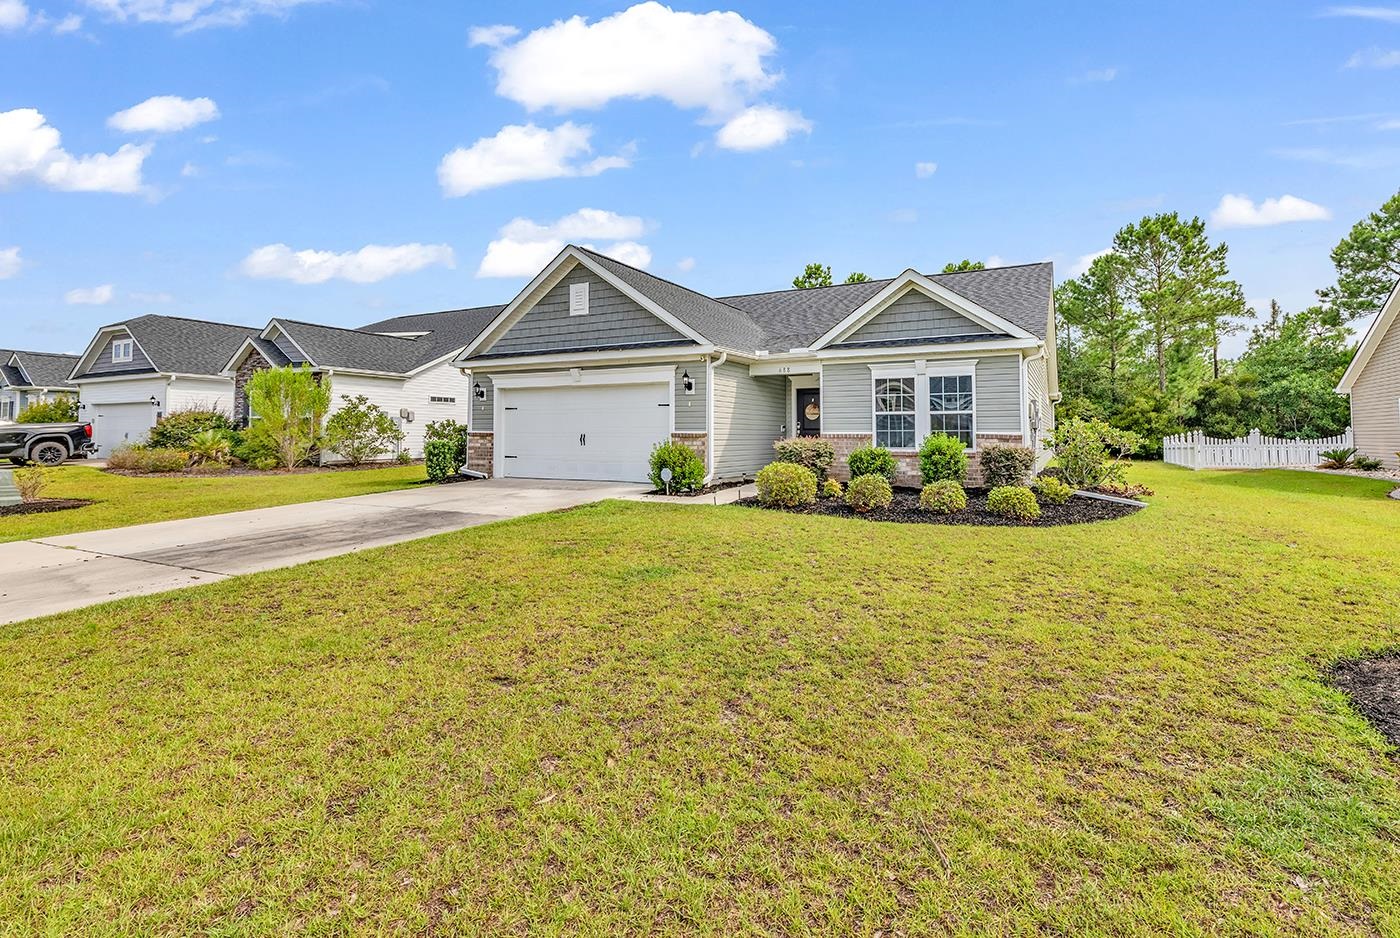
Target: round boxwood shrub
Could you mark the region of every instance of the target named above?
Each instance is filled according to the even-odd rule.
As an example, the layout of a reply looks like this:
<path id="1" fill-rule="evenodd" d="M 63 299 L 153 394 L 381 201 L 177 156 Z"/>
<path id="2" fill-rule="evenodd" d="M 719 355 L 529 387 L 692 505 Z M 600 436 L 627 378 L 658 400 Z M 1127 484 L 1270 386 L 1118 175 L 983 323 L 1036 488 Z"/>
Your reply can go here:
<path id="1" fill-rule="evenodd" d="M 919 504 L 922 509 L 938 514 L 949 514 L 963 511 L 967 506 L 967 496 L 961 484 L 953 480 L 942 480 L 926 484 L 920 493 Z"/>
<path id="2" fill-rule="evenodd" d="M 1040 517 L 1040 508 L 1032 491 L 1028 488 L 1020 486 L 1003 486 L 994 489 L 988 494 L 987 507 L 990 512 L 1005 517 L 1011 518 L 1024 523 L 1028 523 Z"/>
<path id="3" fill-rule="evenodd" d="M 968 467 L 968 461 L 965 444 L 959 439 L 942 433 L 936 433 L 925 438 L 919 449 L 919 461 L 922 480 L 925 485 L 939 481 L 949 480 L 961 483 L 965 479 Z"/>
<path id="4" fill-rule="evenodd" d="M 862 476 L 874 474 L 883 476 L 888 482 L 893 482 L 896 470 L 896 463 L 892 454 L 884 447 L 865 447 L 852 451 L 847 460 L 852 480 Z"/>
<path id="5" fill-rule="evenodd" d="M 1030 447 L 1002 444 L 992 444 L 982 449 L 979 459 L 984 484 L 989 488 L 1023 485 L 1034 470 L 1035 452 Z"/>
<path id="6" fill-rule="evenodd" d="M 669 486 L 669 491 L 686 491 L 698 489 L 703 486 L 706 471 L 704 462 L 693 449 L 678 442 L 664 441 L 654 447 L 649 458 L 649 478 L 656 490 L 666 491 Z M 672 476 L 669 483 L 661 477 L 661 470 L 667 468 L 671 470 Z"/>
<path id="7" fill-rule="evenodd" d="M 841 498 L 843 494 L 843 488 L 841 483 L 837 479 L 827 478 L 821 484 L 821 495 L 825 498 Z"/>
<path id="8" fill-rule="evenodd" d="M 886 508 L 892 503 L 893 493 L 890 484 L 884 475 L 872 473 L 856 477 L 847 485 L 846 503 L 858 513 L 867 513 L 873 510 Z"/>
<path id="9" fill-rule="evenodd" d="M 1038 501 L 1045 504 L 1056 505 L 1062 505 L 1068 502 L 1073 492 L 1072 488 L 1062 480 L 1052 477 L 1040 477 L 1033 482 L 1032 489 Z"/>
<path id="10" fill-rule="evenodd" d="M 772 507 L 790 508 L 813 504 L 816 500 L 817 486 L 816 476 L 810 469 L 793 463 L 773 462 L 759 470 L 755 479 L 760 501 L 765 505 Z"/>

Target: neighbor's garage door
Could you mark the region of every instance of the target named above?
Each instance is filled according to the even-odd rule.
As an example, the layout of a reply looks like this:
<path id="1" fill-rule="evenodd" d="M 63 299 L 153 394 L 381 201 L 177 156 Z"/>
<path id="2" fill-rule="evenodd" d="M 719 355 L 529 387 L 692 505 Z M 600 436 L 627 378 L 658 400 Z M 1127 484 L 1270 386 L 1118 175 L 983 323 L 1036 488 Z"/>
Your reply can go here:
<path id="1" fill-rule="evenodd" d="M 649 453 L 655 444 L 670 438 L 670 385 L 666 383 L 501 389 L 502 422 L 496 437 L 503 450 L 503 474 L 510 477 L 577 480 L 647 481 Z"/>
<path id="2" fill-rule="evenodd" d="M 151 427 L 154 410 L 149 401 L 126 403 L 109 403 L 92 405 L 93 441 L 97 448 L 97 455 L 105 457 L 116 447 L 124 444 L 144 442 Z"/>

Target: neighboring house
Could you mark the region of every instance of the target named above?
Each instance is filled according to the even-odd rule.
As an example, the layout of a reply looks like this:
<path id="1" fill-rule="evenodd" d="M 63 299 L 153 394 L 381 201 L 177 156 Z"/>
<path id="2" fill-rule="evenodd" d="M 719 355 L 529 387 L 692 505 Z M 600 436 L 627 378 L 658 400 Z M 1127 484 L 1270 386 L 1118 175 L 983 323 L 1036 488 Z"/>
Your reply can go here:
<path id="1" fill-rule="evenodd" d="M 874 443 L 896 452 L 902 484 L 918 483 L 917 446 L 928 434 L 942 430 L 969 443 L 975 480 L 979 451 L 991 442 L 1039 446 L 1053 422 L 1053 402 L 1058 399 L 1053 306 L 1053 271 L 1049 262 L 933 276 L 907 270 L 896 278 L 822 288 L 718 297 L 707 296 L 583 248 L 569 245 L 470 342 L 455 364 L 472 375 L 470 468 L 496 476 L 644 481 L 651 447 L 667 438 L 689 445 L 703 457 L 712 481 L 750 477 L 773 458 L 772 442 L 787 435 L 821 436 L 834 444 L 840 478 L 850 451 Z"/>
<path id="2" fill-rule="evenodd" d="M 168 316 L 148 315 L 101 327 L 72 369 L 70 379 L 80 392 L 80 418 L 93 423 L 93 440 L 98 456 L 106 456 L 118 445 L 143 442 L 151 428 L 167 412 L 197 408 L 232 410 L 234 381 L 221 373 L 231 354 L 249 337 L 257 335 L 256 328 Z"/>
<path id="3" fill-rule="evenodd" d="M 62 395 L 77 395 L 78 389 L 68 379 L 78 356 L 36 352 L 0 350 L 0 423 L 13 422 L 21 412 L 34 403 L 45 402 Z"/>
<path id="4" fill-rule="evenodd" d="M 453 360 L 503 308 L 498 306 L 397 317 L 353 330 L 275 318 L 264 329 L 241 342 L 220 371 L 234 383 L 232 414 L 239 426 L 246 426 L 251 417 L 246 388 L 250 376 L 267 367 L 291 365 L 309 368 L 323 380 L 330 380 L 333 411 L 341 407 L 343 398 L 362 394 L 392 417 L 406 435 L 401 448 L 413 456 L 422 456 L 424 427 L 429 422 L 450 419 L 466 425 L 469 411 L 469 384 Z M 325 453 L 322 461 L 335 461 L 335 453 Z"/>
<path id="5" fill-rule="evenodd" d="M 1361 454 L 1382 460 L 1388 468 L 1400 468 L 1400 365 L 1400 283 L 1397 283 L 1368 330 L 1351 363 L 1341 379 L 1337 391 L 1350 396 L 1354 445 Z"/>

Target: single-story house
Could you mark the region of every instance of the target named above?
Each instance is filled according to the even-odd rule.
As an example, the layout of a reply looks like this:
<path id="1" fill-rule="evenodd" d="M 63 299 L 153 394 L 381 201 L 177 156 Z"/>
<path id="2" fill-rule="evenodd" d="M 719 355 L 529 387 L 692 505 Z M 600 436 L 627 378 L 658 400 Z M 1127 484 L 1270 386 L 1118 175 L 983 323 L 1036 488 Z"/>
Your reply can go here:
<path id="1" fill-rule="evenodd" d="M 150 430 L 165 412 L 199 408 L 232 410 L 233 380 L 221 373 L 232 352 L 247 339 L 258 334 L 256 328 L 171 316 L 147 315 L 100 328 L 70 371 L 70 383 L 79 389 L 81 419 L 92 422 L 97 456 L 107 456 L 116 445 L 143 442 Z"/>
<path id="2" fill-rule="evenodd" d="M 1400 283 L 1397 283 L 1373 321 L 1337 388 L 1338 393 L 1349 395 L 1352 419 L 1353 441 L 1359 453 L 1381 460 L 1389 468 L 1400 468 L 1400 324 Z"/>
<path id="3" fill-rule="evenodd" d="M 20 413 L 32 404 L 51 400 L 55 397 L 65 395 L 75 396 L 79 390 L 69 382 L 69 376 L 78 356 L 60 354 L 10 350 L 0 350 L 0 423 L 13 422 Z"/>
<path id="4" fill-rule="evenodd" d="M 387 413 L 406 434 L 401 449 L 416 457 L 422 454 L 425 424 L 450 419 L 465 425 L 469 418 L 469 384 L 453 361 L 473 338 L 501 312 L 498 306 L 397 317 L 354 329 L 326 326 L 280 318 L 272 320 L 264 329 L 241 342 L 226 361 L 220 373 L 234 383 L 232 414 L 236 423 L 246 426 L 251 416 L 246 390 L 248 379 L 259 370 L 289 364 L 310 369 L 331 385 L 333 411 L 342 405 L 342 398 L 363 395 Z M 324 453 L 323 462 L 335 461 L 335 453 Z"/>
<path id="5" fill-rule="evenodd" d="M 946 274 L 905 271 L 897 277 L 812 289 L 711 297 L 584 248 L 569 245 L 471 340 L 453 364 L 471 374 L 470 468 L 495 476 L 643 481 L 653 445 L 668 439 L 688 445 L 704 458 L 711 481 L 750 477 L 773 458 L 772 442 L 788 435 L 818 436 L 831 441 L 838 455 L 837 476 L 844 476 L 844 458 L 856 448 L 876 444 L 896 453 L 901 484 L 918 482 L 917 445 L 931 433 L 943 431 L 967 442 L 975 478 L 979 452 L 991 443 L 1023 444 L 1040 450 L 1058 398 L 1052 264 L 1042 263 Z"/>

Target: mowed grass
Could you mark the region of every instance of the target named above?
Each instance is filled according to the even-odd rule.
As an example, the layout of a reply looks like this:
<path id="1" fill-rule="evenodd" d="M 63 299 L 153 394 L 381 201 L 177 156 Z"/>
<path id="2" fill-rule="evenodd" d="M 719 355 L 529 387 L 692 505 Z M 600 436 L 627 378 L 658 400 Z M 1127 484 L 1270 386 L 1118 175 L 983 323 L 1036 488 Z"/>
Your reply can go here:
<path id="1" fill-rule="evenodd" d="M 136 477 L 117 475 L 78 465 L 65 465 L 53 471 L 53 482 L 43 493 L 44 498 L 70 498 L 94 500 L 92 505 L 56 512 L 0 517 L 0 542 L 42 537 L 364 494 L 371 494 L 406 487 L 425 478 L 422 465 L 396 466 L 363 470 L 259 475 L 158 476 Z"/>
<path id="2" fill-rule="evenodd" d="M 1159 490 L 1148 510 L 1114 523 L 1046 529 L 889 525 L 743 509 L 608 502 L 0 629 L 0 930 L 51 934 L 527 933 L 532 934 L 1400 934 L 1400 764 L 1385 743 L 1318 675 L 1335 658 L 1400 644 L 1400 508 L 1380 482 L 1300 473 L 1209 474 L 1142 465 L 1133 474 Z"/>

